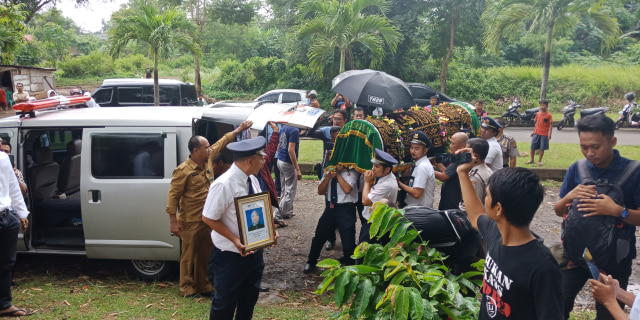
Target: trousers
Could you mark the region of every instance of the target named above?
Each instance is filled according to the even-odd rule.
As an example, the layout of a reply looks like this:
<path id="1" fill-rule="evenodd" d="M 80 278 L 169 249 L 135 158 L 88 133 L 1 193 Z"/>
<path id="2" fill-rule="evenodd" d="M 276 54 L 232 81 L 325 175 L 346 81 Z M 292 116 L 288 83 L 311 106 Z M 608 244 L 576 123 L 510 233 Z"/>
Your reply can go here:
<path id="1" fill-rule="evenodd" d="M 574 306 L 574 302 L 577 295 L 587 281 L 587 280 L 591 278 L 591 272 L 585 267 L 579 267 L 562 271 L 562 287 L 564 310 L 564 318 L 569 319 L 570 314 Z M 626 290 L 632 270 L 632 258 L 626 258 L 618 264 L 616 270 L 604 270 L 606 274 L 610 275 L 619 281 L 620 288 Z M 599 320 L 615 320 L 603 305 L 596 302 L 596 319 Z M 625 307 L 621 304 L 623 308 Z"/>
<path id="2" fill-rule="evenodd" d="M 347 262 L 352 262 L 351 257 L 356 246 L 355 241 L 356 208 L 355 203 L 349 203 L 337 204 L 331 209 L 330 203 L 326 202 L 325 210 L 319 220 L 312 240 L 311 247 L 307 262 L 312 265 L 316 264 L 322 250 L 323 244 L 330 238 L 332 233 L 335 235 L 335 229 L 337 228 L 339 232 L 342 244 L 343 252 L 345 258 Z"/>
<path id="3" fill-rule="evenodd" d="M 296 194 L 297 188 L 297 182 L 295 168 L 293 164 L 279 160 L 278 161 L 278 167 L 280 171 L 281 188 L 282 188 L 280 201 L 279 206 L 279 214 L 284 218 L 289 218 L 293 216 L 293 202 Z"/>
<path id="4" fill-rule="evenodd" d="M 12 275 L 16 259 L 18 235 L 21 224 L 17 216 L 6 211 L 1 213 L 0 222 L 0 310 L 10 308 L 12 305 L 12 300 L 11 287 Z"/>
<path id="5" fill-rule="evenodd" d="M 208 265 L 212 252 L 213 245 L 210 234 L 212 229 L 202 221 L 191 222 L 179 221 L 182 230 L 181 237 L 180 280 L 180 293 L 184 296 L 200 293 L 206 293 L 212 291 L 212 285 L 208 279 Z"/>
<path id="6" fill-rule="evenodd" d="M 222 251 L 214 247 L 211 257 L 210 263 L 214 274 L 210 276 L 215 278 L 216 291 L 212 303 L 210 311 L 210 320 L 230 320 L 234 319 L 234 313 L 236 320 L 247 320 L 252 319 L 254 308 L 259 296 L 259 290 L 264 269 L 263 250 L 258 250 L 253 254 L 243 257 L 238 253 L 227 251 Z"/>

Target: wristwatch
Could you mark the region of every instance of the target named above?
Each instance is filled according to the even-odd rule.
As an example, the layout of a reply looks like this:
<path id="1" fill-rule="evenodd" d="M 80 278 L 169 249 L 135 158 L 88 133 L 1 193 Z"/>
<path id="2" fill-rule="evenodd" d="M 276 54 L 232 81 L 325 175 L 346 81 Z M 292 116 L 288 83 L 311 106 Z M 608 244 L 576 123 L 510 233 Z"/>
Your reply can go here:
<path id="1" fill-rule="evenodd" d="M 628 209 L 625 207 L 623 207 L 623 211 L 621 213 L 621 218 L 624 219 L 628 218 L 630 214 Z"/>

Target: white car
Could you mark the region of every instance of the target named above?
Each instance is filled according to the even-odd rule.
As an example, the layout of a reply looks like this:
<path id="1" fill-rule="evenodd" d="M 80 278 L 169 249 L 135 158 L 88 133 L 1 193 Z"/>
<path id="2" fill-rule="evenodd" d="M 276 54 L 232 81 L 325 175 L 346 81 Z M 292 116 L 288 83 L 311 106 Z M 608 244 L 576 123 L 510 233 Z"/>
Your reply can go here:
<path id="1" fill-rule="evenodd" d="M 293 106 L 300 105 L 307 105 L 306 90 L 292 89 L 277 89 L 266 92 L 262 95 L 253 101 L 270 101 L 281 104 Z"/>

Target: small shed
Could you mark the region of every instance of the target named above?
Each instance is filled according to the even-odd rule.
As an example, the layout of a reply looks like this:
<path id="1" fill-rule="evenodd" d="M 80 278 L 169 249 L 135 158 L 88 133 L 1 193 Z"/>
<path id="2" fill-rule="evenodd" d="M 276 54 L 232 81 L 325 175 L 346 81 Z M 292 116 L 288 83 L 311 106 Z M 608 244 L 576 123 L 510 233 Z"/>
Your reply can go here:
<path id="1" fill-rule="evenodd" d="M 25 91 L 29 92 L 30 96 L 40 99 L 46 97 L 46 92 L 51 89 L 55 90 L 55 78 L 54 73 L 57 69 L 27 66 L 11 65 L 0 65 L 0 86 L 6 91 L 15 92 L 16 83 L 22 83 Z"/>

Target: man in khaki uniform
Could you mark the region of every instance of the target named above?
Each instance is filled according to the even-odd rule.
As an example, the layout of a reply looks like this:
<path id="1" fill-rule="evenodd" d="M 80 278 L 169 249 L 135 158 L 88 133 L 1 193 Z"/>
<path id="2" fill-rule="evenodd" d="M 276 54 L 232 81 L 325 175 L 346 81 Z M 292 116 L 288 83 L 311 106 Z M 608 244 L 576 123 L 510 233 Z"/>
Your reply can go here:
<path id="1" fill-rule="evenodd" d="M 202 212 L 208 193 L 209 187 L 214 178 L 214 169 L 213 159 L 225 148 L 228 143 L 233 142 L 238 134 L 250 128 L 252 121 L 245 121 L 238 128 L 226 134 L 213 145 L 210 145 L 206 138 L 201 136 L 193 136 L 189 141 L 188 146 L 190 153 L 189 158 L 174 170 L 168 196 L 168 204 L 166 210 L 170 218 L 170 229 L 172 234 L 181 238 L 180 283 L 180 293 L 186 297 L 204 296 L 213 297 L 212 285 L 207 278 L 209 261 L 213 246 L 210 235 L 211 229 L 202 220 Z"/>
<path id="2" fill-rule="evenodd" d="M 504 133 L 505 121 L 501 118 L 494 119 L 503 127 L 499 129 L 499 132 L 496 138 L 502 149 L 503 157 L 503 167 L 515 167 L 516 165 L 517 158 L 519 155 L 519 151 L 517 147 L 516 140 L 511 136 Z"/>
<path id="3" fill-rule="evenodd" d="M 17 83 L 16 86 L 17 92 L 14 92 L 13 95 L 14 104 L 25 102 L 29 101 L 30 96 L 28 92 L 24 91 L 23 90 L 24 87 L 22 83 Z"/>

